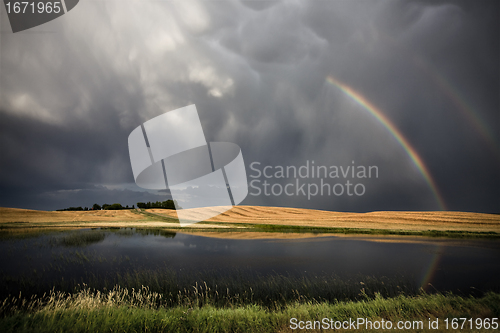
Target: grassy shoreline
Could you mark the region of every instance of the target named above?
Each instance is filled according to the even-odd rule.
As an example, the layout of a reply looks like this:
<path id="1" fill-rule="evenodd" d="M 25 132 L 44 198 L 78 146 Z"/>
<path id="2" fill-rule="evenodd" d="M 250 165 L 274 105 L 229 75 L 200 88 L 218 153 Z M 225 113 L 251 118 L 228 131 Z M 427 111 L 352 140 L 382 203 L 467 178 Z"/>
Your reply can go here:
<path id="1" fill-rule="evenodd" d="M 451 294 L 423 294 L 416 296 L 399 296 L 387 299 L 377 294 L 374 298 L 357 301 L 321 302 L 295 302 L 280 309 L 271 311 L 261 306 L 253 304 L 240 306 L 218 307 L 208 304 L 201 306 L 180 306 L 170 307 L 154 306 L 155 302 L 162 295 L 151 293 L 144 289 L 133 291 L 116 288 L 106 293 L 102 293 L 86 289 L 74 294 L 57 293 L 53 292 L 44 299 L 33 298 L 25 302 L 25 310 L 13 309 L 5 310 L 10 300 L 3 300 L 1 307 L 3 314 L 0 320 L 0 330 L 4 332 L 115 332 L 291 332 L 289 319 L 296 318 L 300 321 L 321 321 L 323 317 L 336 321 L 347 321 L 360 319 L 392 321 L 394 325 L 399 321 L 423 321 L 425 331 L 439 332 L 450 331 L 445 329 L 443 319 L 450 318 L 498 318 L 500 314 L 500 294 L 489 293 L 480 298 L 469 297 L 465 298 Z M 442 321 L 438 330 L 427 330 L 428 320 L 438 318 Z"/>
<path id="2" fill-rule="evenodd" d="M 423 321 L 427 324 L 429 318 L 443 320 L 447 318 L 500 318 L 500 294 L 498 288 L 472 294 L 428 293 L 406 279 L 362 276 L 350 278 L 342 278 L 332 275 L 316 275 L 304 276 L 273 274 L 269 275 L 252 275 L 251 271 L 220 272 L 216 271 L 194 272 L 178 272 L 166 269 L 158 270 L 139 269 L 110 276 L 96 276 L 86 279 L 86 285 L 76 280 L 72 283 L 68 280 L 54 281 L 47 285 L 40 284 L 40 280 L 33 280 L 35 289 L 30 289 L 30 280 L 19 281 L 23 287 L 15 286 L 9 296 L 0 296 L 0 332 L 7 332 L 242 332 L 290 332 L 290 319 L 320 321 L 325 318 L 341 321 L 360 318 L 397 322 L 401 320 Z M 61 237 L 60 242 L 69 241 Z M 442 329 L 433 331 L 450 331 Z"/>

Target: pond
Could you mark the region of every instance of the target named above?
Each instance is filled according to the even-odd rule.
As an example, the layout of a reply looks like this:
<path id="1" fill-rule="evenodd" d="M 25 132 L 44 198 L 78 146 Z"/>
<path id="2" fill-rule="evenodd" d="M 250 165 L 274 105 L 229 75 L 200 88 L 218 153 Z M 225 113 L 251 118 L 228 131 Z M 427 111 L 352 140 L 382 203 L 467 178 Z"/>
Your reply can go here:
<path id="1" fill-rule="evenodd" d="M 496 240 L 452 239 L 394 236 L 331 236 L 296 239 L 267 239 L 255 240 L 214 238 L 162 231 L 126 229 L 85 229 L 69 231 L 58 231 L 10 236 L 3 235 L 0 241 L 0 267 L 2 286 L 1 297 L 23 293 L 41 293 L 53 287 L 68 289 L 80 284 L 112 287 L 112 284 L 128 281 L 142 272 L 155 272 L 166 271 L 177 274 L 178 279 L 202 274 L 237 275 L 240 281 L 249 281 L 256 277 L 286 276 L 298 279 L 334 276 L 338 279 L 362 281 L 366 276 L 383 281 L 403 281 L 414 289 L 423 288 L 430 292 L 438 291 L 470 294 L 500 289 L 500 242 Z M 141 283 L 165 278 L 149 275 L 147 279 L 142 276 Z"/>

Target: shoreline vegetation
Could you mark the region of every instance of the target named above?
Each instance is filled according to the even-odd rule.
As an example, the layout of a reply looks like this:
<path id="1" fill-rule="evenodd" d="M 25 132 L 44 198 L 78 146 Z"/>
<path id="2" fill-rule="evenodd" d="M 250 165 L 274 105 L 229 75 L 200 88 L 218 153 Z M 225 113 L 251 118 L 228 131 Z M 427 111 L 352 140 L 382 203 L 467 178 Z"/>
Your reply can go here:
<path id="1" fill-rule="evenodd" d="M 420 332 L 448 332 L 443 323 L 445 318 L 500 318 L 500 290 L 496 287 L 486 290 L 472 289 L 463 293 L 441 293 L 429 285 L 424 289 L 403 277 L 396 278 L 361 276 L 346 278 L 331 275 L 313 276 L 273 274 L 260 275 L 247 271 L 230 271 L 178 272 L 166 268 L 156 270 L 138 269 L 120 273 L 111 271 L 104 276 L 90 274 L 84 278 L 42 280 L 36 275 L 17 278 L 2 276 L 4 288 L 0 294 L 0 332 L 92 332 L 96 331 L 145 332 L 290 332 L 290 319 L 320 321 L 325 318 L 341 321 L 360 318 L 397 322 L 402 320 L 427 322 L 439 318 L 441 323 L 438 330 L 428 328 L 413 330 Z M 361 237 L 372 240 L 407 242 L 428 241 L 428 237 L 480 239 L 500 239 L 500 215 L 451 212 L 378 212 L 362 214 L 329 212 L 287 208 L 239 206 L 217 217 L 181 229 L 176 219 L 175 211 L 163 209 L 129 210 L 65 211 L 55 212 L 0 208 L 0 239 L 32 237 L 47 233 L 47 246 L 81 247 L 103 241 L 107 229 L 122 234 L 137 232 L 172 237 L 181 232 L 200 236 L 247 239 L 274 238 L 278 239 L 328 236 Z M 60 270 L 66 262 L 87 264 L 95 259 L 75 250 L 74 258 L 61 258 L 61 264 L 54 263 Z M 476 329 L 468 331 L 491 333 L 491 329 Z M 95 228 L 99 230 L 64 231 Z M 373 332 L 395 331 L 378 329 Z M 307 330 L 314 333 L 322 330 Z"/>
<path id="2" fill-rule="evenodd" d="M 304 276 L 276 274 L 261 275 L 246 271 L 191 271 L 179 272 L 165 268 L 153 270 L 136 270 L 123 274 L 89 277 L 84 284 L 76 279 L 55 281 L 49 285 L 30 280 L 19 281 L 24 287 L 20 288 L 21 292 L 4 295 L 0 300 L 0 331 L 9 332 L 193 332 L 290 332 L 290 318 L 306 321 L 327 318 L 337 321 L 362 318 L 374 321 L 383 319 L 395 323 L 399 321 L 424 321 L 439 319 L 441 324 L 438 330 L 419 329 L 414 331 L 445 332 L 443 319 L 464 318 L 500 318 L 500 295 L 497 291 L 475 292 L 471 294 L 429 293 L 402 277 L 396 278 L 361 276 L 346 279 L 333 275 Z M 322 330 L 307 330 L 312 333 Z"/>
<path id="3" fill-rule="evenodd" d="M 500 215 L 494 214 L 459 212 L 386 212 L 348 213 L 277 207 L 237 206 L 224 213 L 211 219 L 180 228 L 175 210 L 169 209 L 94 210 L 84 211 L 41 211 L 11 208 L 0 208 L 0 232 L 14 233 L 18 230 L 53 228 L 75 229 L 88 228 L 116 228 L 161 229 L 209 237 L 247 239 L 272 238 L 301 238 L 336 235 L 414 236 L 456 238 L 500 238 Z"/>
<path id="4" fill-rule="evenodd" d="M 362 318 L 373 321 L 391 321 L 395 326 L 398 321 L 421 322 L 424 329 L 407 329 L 398 331 L 433 332 L 447 332 L 451 329 L 445 329 L 444 320 L 458 318 L 499 318 L 500 294 L 489 293 L 480 298 L 462 297 L 456 295 L 426 294 L 415 296 L 406 296 L 402 295 L 392 298 L 384 298 L 378 295 L 371 299 L 355 301 L 293 303 L 272 311 L 258 305 L 245 305 L 219 308 L 212 305 L 163 307 L 154 304 L 161 295 L 149 292 L 146 288 L 131 292 L 117 287 L 110 291 L 102 293 L 89 289 L 84 289 L 74 294 L 52 292 L 43 299 L 32 298 L 24 304 L 29 310 L 10 309 L 10 314 L 0 319 L 0 329 L 5 332 L 155 332 L 290 332 L 291 317 L 301 321 L 320 321 L 324 318 L 336 321 L 347 321 Z M 437 318 L 441 321 L 438 329 L 428 329 L 428 322 Z M 459 330 L 461 331 L 490 332 L 490 329 Z M 383 332 L 392 330 L 364 330 L 362 325 L 361 331 Z M 1 310 L 5 309 L 7 301 L 3 301 Z M 324 330 L 316 329 L 307 332 L 319 332 Z"/>

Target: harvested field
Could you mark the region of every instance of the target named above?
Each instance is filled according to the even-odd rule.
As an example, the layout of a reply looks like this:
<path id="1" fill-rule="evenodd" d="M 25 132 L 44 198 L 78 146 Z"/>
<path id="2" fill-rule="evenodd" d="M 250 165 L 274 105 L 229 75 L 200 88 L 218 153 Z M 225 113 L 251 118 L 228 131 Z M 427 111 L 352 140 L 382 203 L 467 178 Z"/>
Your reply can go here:
<path id="1" fill-rule="evenodd" d="M 294 208 L 249 206 L 237 206 L 224 213 L 207 220 L 208 222 L 229 223 L 266 224 L 296 226 L 342 228 L 378 229 L 397 230 L 410 230 L 414 231 L 425 230 L 453 230 L 481 232 L 500 232 L 500 215 L 479 213 L 438 211 L 432 212 L 411 212 L 383 211 L 364 213 L 355 213 L 335 212 Z M 149 210 L 160 215 L 176 218 L 176 211 L 159 209 Z"/>
<path id="2" fill-rule="evenodd" d="M 0 207 L 0 223 L 19 222 L 67 222 L 90 221 L 123 221 L 121 222 L 134 221 L 145 219 L 142 216 L 134 213 L 129 210 L 107 210 L 73 211 L 42 211 L 25 209 L 9 208 Z"/>
<path id="3" fill-rule="evenodd" d="M 244 206 L 236 206 L 222 214 L 209 219 L 203 223 L 192 224 L 184 228 L 205 229 L 214 228 L 223 229 L 229 227 L 247 229 L 245 224 L 258 225 L 270 225 L 304 227 L 399 230 L 416 231 L 438 230 L 442 231 L 493 232 L 500 233 L 500 215 L 491 214 L 460 212 L 404 212 L 386 211 L 363 213 L 350 213 L 278 207 Z M 145 214 L 132 210 L 69 211 L 43 211 L 9 208 L 0 208 L 0 224 L 4 227 L 72 227 L 76 228 L 87 227 L 121 227 L 166 228 L 179 228 L 176 211 L 165 209 L 151 209 L 145 210 Z M 240 238 L 243 236 L 234 234 L 233 236 Z"/>
<path id="4" fill-rule="evenodd" d="M 0 225 L 4 227 L 13 228 L 31 228 L 36 227 L 65 228 L 131 227 L 144 228 L 177 228 L 180 227 L 175 214 L 175 220 L 170 219 L 166 220 L 161 214 L 145 215 L 135 210 L 113 210 L 79 211 L 42 211 L 25 209 L 9 208 L 0 207 Z M 224 228 L 224 225 L 198 224 L 192 224 L 190 228 Z M 147 212 L 155 213 L 156 210 L 147 210 Z M 159 209 L 158 211 L 164 212 L 169 210 Z"/>

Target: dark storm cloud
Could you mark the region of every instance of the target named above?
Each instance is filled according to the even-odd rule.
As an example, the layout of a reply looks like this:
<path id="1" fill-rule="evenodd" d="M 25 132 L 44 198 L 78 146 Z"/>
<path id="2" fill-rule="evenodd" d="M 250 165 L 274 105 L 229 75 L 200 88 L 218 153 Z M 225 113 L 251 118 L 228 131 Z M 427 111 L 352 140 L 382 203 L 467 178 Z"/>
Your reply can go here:
<path id="1" fill-rule="evenodd" d="M 499 4 L 495 1 L 199 1 L 125 1 L 85 1 L 65 16 L 32 30 L 52 32 L 10 34 L 2 16 L 1 57 L 1 148 L 0 185 L 2 192 L 0 205 L 56 208 L 117 202 L 128 204 L 166 196 L 141 191 L 134 183 L 127 152 L 127 138 L 130 131 L 143 122 L 164 112 L 195 103 L 208 141 L 228 141 L 240 144 L 247 167 L 255 160 L 264 165 L 300 166 L 313 159 L 317 165 L 378 165 L 380 178 L 363 180 L 367 193 L 361 197 L 315 197 L 310 200 L 301 196 L 249 196 L 243 203 L 357 211 L 400 209 L 439 209 L 427 183 L 402 147 L 374 117 L 326 80 L 329 74 L 355 89 L 376 106 L 396 125 L 423 159 L 450 209 L 497 212 L 500 186 L 498 145 L 500 128 L 499 95 Z M 471 112 L 488 126 L 496 142 L 496 147 L 470 122 Z M 454 96 L 468 103 L 469 116 L 460 109 Z M 291 179 L 272 180 L 286 185 Z"/>
<path id="2" fill-rule="evenodd" d="M 164 201 L 172 198 L 165 193 L 152 193 L 145 191 L 139 191 L 123 189 L 111 189 L 101 186 L 92 186 L 94 187 L 65 190 L 50 190 L 44 191 L 39 188 L 35 189 L 13 189 L 8 192 L 8 195 L 4 195 L 4 191 L 0 194 L 0 198 L 4 206 L 19 208 L 27 207 L 31 209 L 50 210 L 61 209 L 71 207 L 91 207 L 96 203 L 100 205 L 107 204 L 119 203 L 125 206 L 127 205 L 131 207 L 139 202 L 149 202 Z"/>

